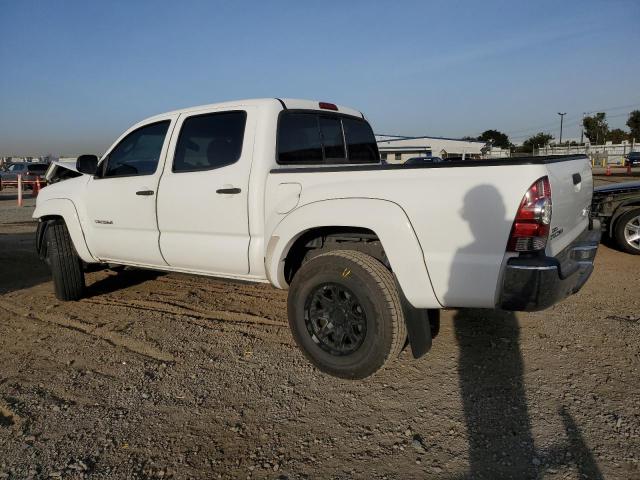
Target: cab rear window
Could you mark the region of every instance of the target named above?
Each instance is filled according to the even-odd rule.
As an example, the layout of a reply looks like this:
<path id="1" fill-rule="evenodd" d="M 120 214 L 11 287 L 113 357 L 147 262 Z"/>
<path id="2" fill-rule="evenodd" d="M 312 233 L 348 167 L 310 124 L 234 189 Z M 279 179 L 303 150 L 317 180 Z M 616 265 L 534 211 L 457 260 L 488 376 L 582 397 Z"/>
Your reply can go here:
<path id="1" fill-rule="evenodd" d="M 377 146 L 373 132 L 369 124 L 362 119 L 347 116 L 312 112 L 283 112 L 280 117 L 278 129 L 277 148 L 277 163 L 287 165 L 359 164 L 364 163 L 379 163 L 379 156 Z"/>

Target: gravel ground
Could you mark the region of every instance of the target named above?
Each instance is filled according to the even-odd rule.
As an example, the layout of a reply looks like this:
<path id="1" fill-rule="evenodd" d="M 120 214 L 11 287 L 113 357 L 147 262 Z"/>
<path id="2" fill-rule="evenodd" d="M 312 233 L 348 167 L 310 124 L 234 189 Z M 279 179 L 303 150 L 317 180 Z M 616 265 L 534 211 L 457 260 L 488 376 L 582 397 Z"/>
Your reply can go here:
<path id="1" fill-rule="evenodd" d="M 78 302 L 60 303 L 54 298 L 48 271 L 34 254 L 32 207 L 16 208 L 11 193 L 0 193 L 0 479 L 163 478 L 388 478 L 392 479 L 533 478 L 558 479 L 607 478 L 640 479 L 640 294 L 640 259 L 603 246 L 598 253 L 595 273 L 581 292 L 544 313 L 520 314 L 479 310 L 443 311 L 441 331 L 429 353 L 417 361 L 406 351 L 385 370 L 365 381 L 344 381 L 322 375 L 308 364 L 293 343 L 286 321 L 286 294 L 266 285 L 249 285 L 181 275 L 129 270 L 106 270 L 87 274 L 88 297 Z"/>

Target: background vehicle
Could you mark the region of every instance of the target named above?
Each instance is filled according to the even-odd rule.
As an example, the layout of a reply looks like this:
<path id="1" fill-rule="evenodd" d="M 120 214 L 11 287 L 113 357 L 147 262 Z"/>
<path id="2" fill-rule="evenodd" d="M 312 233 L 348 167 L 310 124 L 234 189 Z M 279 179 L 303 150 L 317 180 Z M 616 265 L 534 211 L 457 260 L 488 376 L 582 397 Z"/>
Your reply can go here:
<path id="1" fill-rule="evenodd" d="M 640 151 L 638 152 L 630 152 L 626 157 L 625 166 L 632 166 L 630 167 L 640 166 Z"/>
<path id="2" fill-rule="evenodd" d="M 49 165 L 44 163 L 14 163 L 4 172 L 0 172 L 0 188 L 2 188 L 2 182 L 15 182 L 20 174 L 23 180 L 29 182 L 34 181 L 38 179 L 44 183 L 45 180 L 44 175 Z M 23 189 L 31 189 L 34 187 L 30 184 L 25 182 Z"/>
<path id="3" fill-rule="evenodd" d="M 405 161 L 403 165 L 417 165 L 425 163 L 429 163 L 433 164 L 443 162 L 442 158 L 438 157 L 412 157 Z"/>
<path id="4" fill-rule="evenodd" d="M 587 156 L 545 157 L 478 162 L 448 162 L 382 166 L 373 131 L 360 111 L 328 103 L 305 100 L 262 99 L 222 103 L 170 112 L 142 121 L 125 132 L 99 161 L 94 155 L 79 156 L 76 169 L 85 175 L 51 185 L 39 194 L 34 217 L 40 219 L 36 242 L 40 255 L 50 263 L 57 297 L 66 301 L 81 298 L 84 288 L 83 264 L 109 263 L 259 282 L 289 290 L 288 313 L 293 336 L 306 356 L 322 371 L 344 378 L 363 378 L 375 372 L 401 351 L 408 335 L 414 357 L 428 351 L 441 307 L 467 307 L 540 310 L 579 290 L 591 273 L 601 229 L 591 229 L 588 215 L 592 191 L 591 167 Z"/>
<path id="5" fill-rule="evenodd" d="M 640 254 L 640 182 L 627 182 L 598 187 L 594 191 L 592 206 L 592 216 L 601 221 L 603 230 L 611 237 L 622 250 L 632 254 Z"/>

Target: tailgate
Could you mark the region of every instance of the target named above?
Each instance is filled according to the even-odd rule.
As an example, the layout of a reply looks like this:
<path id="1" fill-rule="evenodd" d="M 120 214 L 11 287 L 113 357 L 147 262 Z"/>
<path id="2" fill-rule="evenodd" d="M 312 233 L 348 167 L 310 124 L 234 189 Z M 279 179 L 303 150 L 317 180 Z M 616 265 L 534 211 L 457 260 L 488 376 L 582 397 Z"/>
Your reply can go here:
<path id="1" fill-rule="evenodd" d="M 589 210 L 591 203 L 593 189 L 592 168 L 587 156 L 566 161 L 550 162 L 546 165 L 551 186 L 552 200 L 552 209 L 551 228 L 547 250 L 548 255 L 555 256 L 565 248 L 587 228 L 589 221 Z"/>

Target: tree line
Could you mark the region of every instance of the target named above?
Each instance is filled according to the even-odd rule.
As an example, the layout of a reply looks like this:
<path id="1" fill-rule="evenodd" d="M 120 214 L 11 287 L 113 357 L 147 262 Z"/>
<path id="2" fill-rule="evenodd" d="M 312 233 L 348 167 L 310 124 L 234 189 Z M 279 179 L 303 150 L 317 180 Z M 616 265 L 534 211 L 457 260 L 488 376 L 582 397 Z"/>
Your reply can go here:
<path id="1" fill-rule="evenodd" d="M 628 132 L 619 128 L 610 129 L 607 122 L 605 112 L 600 112 L 590 116 L 585 116 L 582 123 L 584 134 L 591 144 L 600 144 L 610 141 L 615 144 L 621 143 L 623 140 L 633 141 L 640 143 L 640 110 L 636 110 L 630 113 L 626 124 L 629 129 Z M 554 136 L 550 134 L 542 132 L 537 133 L 526 139 L 521 146 L 516 147 L 510 140 L 507 134 L 494 129 L 484 131 L 479 137 L 464 137 L 464 139 L 471 140 L 478 140 L 483 141 L 497 147 L 514 150 L 518 152 L 531 152 L 536 148 L 544 147 L 554 140 Z M 579 145 L 574 141 L 570 142 L 563 142 L 564 145 Z"/>

